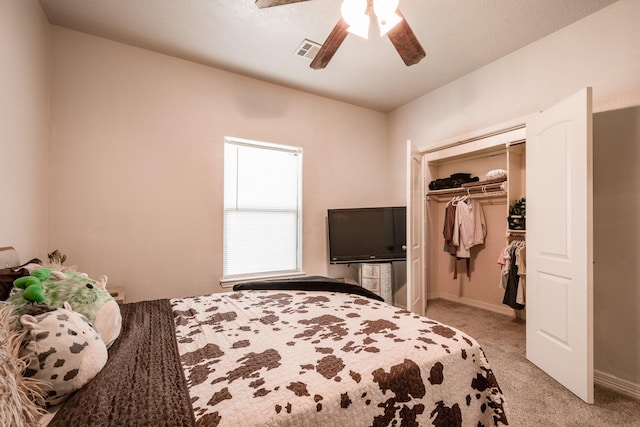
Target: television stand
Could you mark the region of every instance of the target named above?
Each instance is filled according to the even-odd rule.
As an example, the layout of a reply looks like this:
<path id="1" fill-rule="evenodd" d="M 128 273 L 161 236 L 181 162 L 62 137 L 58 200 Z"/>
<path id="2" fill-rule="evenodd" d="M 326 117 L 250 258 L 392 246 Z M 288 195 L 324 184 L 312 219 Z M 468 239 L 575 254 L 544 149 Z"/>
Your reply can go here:
<path id="1" fill-rule="evenodd" d="M 359 264 L 359 278 L 360 286 L 382 297 L 386 303 L 393 304 L 393 270 L 392 263 L 388 262 L 389 263 L 363 263 Z"/>

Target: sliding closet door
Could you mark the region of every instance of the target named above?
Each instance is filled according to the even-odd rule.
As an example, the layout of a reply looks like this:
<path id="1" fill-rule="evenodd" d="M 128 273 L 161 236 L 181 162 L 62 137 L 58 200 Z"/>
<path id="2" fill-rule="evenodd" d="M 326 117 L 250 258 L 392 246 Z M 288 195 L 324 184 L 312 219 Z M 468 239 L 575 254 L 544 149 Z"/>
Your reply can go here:
<path id="1" fill-rule="evenodd" d="M 527 317 L 527 358 L 586 402 L 593 403 L 593 292 L 592 147 L 591 88 L 587 88 L 527 122 L 526 169 L 527 203 L 527 280 L 526 295 Z"/>
<path id="2" fill-rule="evenodd" d="M 422 162 L 422 155 L 411 142 L 407 141 L 407 225 L 406 229 L 407 263 L 407 310 L 421 315 L 425 315 L 426 305 L 426 286 L 424 278 L 425 270 L 422 253 L 423 249 L 423 234 L 425 191 L 423 183 Z"/>

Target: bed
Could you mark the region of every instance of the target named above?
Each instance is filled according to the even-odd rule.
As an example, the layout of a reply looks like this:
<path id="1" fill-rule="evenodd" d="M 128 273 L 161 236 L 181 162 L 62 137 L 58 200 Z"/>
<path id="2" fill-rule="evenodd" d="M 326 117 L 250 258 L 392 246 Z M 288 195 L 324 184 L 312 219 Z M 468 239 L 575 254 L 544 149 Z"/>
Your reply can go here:
<path id="1" fill-rule="evenodd" d="M 138 302 L 121 306 L 123 328 L 120 337 L 110 349 L 107 364 L 93 380 L 59 408 L 50 421 L 49 426 L 87 425 L 212 426 L 496 426 L 508 424 L 504 409 L 504 397 L 481 347 L 473 338 L 451 327 L 392 306 L 372 297 L 359 287 L 331 284 L 332 288 L 311 284 L 294 285 L 290 282 L 280 286 L 271 284 L 205 296 Z"/>

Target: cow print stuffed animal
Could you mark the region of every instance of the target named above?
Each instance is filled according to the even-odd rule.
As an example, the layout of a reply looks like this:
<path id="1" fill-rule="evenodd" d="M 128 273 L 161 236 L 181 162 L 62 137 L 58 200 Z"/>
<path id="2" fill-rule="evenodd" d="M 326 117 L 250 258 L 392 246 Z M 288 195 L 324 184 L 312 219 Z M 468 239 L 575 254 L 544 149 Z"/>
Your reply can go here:
<path id="1" fill-rule="evenodd" d="M 106 347 L 97 330 L 84 315 L 73 311 L 68 303 L 64 303 L 64 307 L 35 316 L 25 314 L 20 317 L 20 322 L 24 328 L 28 330 L 27 343 L 21 351 L 20 356 L 26 358 L 28 365 L 23 373 L 24 377 L 32 377 L 45 382 L 45 400 L 49 407 L 63 402 L 75 391 L 87 384 L 106 364 L 108 355 Z"/>

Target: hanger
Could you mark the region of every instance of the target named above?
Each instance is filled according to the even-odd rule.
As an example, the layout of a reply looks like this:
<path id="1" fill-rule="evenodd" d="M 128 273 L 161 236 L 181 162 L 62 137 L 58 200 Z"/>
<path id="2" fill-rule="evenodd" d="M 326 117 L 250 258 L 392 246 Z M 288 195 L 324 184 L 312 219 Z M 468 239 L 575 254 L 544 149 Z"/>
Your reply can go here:
<path id="1" fill-rule="evenodd" d="M 463 196 L 459 196 L 458 195 L 457 200 L 458 198 L 457 203 L 464 202 L 471 196 L 469 188 L 467 188 L 467 194 Z"/>

